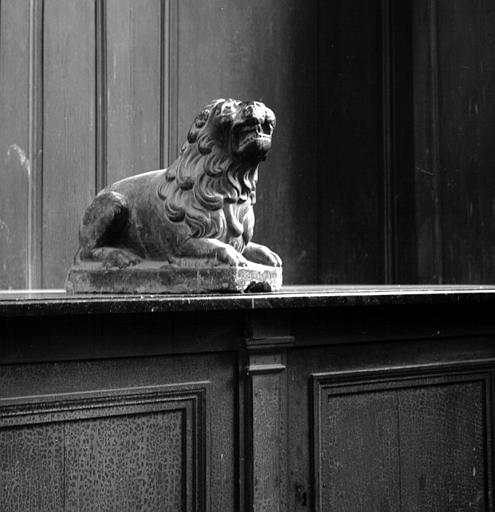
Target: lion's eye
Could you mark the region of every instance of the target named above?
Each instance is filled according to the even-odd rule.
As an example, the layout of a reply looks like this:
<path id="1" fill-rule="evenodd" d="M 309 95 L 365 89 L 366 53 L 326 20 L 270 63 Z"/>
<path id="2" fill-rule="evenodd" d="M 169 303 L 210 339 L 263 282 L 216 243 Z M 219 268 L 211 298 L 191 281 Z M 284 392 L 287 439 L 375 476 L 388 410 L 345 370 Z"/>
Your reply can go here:
<path id="1" fill-rule="evenodd" d="M 271 134 L 272 128 L 270 122 L 267 120 L 263 122 L 262 127 L 264 133 L 267 134 Z"/>

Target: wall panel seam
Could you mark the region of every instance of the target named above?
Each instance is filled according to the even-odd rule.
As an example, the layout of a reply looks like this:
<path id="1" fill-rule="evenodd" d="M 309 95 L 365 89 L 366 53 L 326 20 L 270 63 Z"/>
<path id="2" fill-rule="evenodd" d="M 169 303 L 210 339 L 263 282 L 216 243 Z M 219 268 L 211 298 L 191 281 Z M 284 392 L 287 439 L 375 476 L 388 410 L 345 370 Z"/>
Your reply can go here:
<path id="1" fill-rule="evenodd" d="M 161 0 L 160 61 L 161 59 L 160 83 L 160 168 L 166 167 L 177 157 L 178 149 L 178 50 L 179 15 L 178 0 Z"/>
<path id="2" fill-rule="evenodd" d="M 43 284 L 41 272 L 42 264 L 42 229 L 43 207 L 43 92 L 44 88 L 43 79 L 43 48 L 44 0 L 29 0 L 29 57 L 28 80 L 28 149 L 29 171 L 28 200 L 27 281 L 29 289 L 42 288 Z"/>
<path id="3" fill-rule="evenodd" d="M 95 143 L 96 153 L 95 163 L 96 161 L 95 177 L 96 193 L 107 185 L 107 146 L 108 142 L 107 129 L 108 104 L 107 99 L 107 43 L 106 0 L 95 0 L 95 92 L 96 96 L 95 103 L 96 107 L 95 132 L 96 139 Z"/>

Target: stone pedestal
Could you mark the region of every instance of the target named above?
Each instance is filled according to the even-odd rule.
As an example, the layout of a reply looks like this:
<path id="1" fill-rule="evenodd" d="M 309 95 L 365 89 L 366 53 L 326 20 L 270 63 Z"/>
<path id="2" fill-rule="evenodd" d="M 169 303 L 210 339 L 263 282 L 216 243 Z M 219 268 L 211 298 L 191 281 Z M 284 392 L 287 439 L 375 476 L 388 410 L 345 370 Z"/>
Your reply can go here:
<path id="1" fill-rule="evenodd" d="M 148 261 L 134 266 L 121 269 L 117 268 L 104 269 L 100 263 L 86 262 L 80 265 L 73 266 L 69 271 L 66 282 L 66 289 L 68 293 L 111 293 L 142 294 L 185 294 L 227 292 L 266 292 L 280 290 L 282 283 L 282 269 L 251 263 L 245 267 L 217 266 L 205 266 L 187 267 L 161 262 Z"/>

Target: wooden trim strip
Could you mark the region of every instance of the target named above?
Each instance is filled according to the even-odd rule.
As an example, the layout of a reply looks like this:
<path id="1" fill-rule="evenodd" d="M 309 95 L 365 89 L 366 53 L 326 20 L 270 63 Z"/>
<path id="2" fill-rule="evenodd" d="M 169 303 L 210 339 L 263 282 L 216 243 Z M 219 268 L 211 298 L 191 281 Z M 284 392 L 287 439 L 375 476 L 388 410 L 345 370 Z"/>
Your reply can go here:
<path id="1" fill-rule="evenodd" d="M 95 140 L 96 156 L 95 183 L 96 193 L 107 185 L 107 148 L 108 140 L 107 131 L 108 123 L 107 118 L 108 114 L 107 93 L 107 25 L 106 0 L 95 0 L 95 90 L 96 97 L 95 102 L 96 107 L 95 110 L 96 142 Z"/>
<path id="2" fill-rule="evenodd" d="M 440 189 L 440 174 L 441 170 L 440 153 L 440 134 L 439 121 L 440 113 L 439 96 L 440 92 L 439 85 L 439 65 L 438 42 L 438 27 L 437 0 L 429 0 L 428 5 L 429 45 L 430 55 L 429 53 L 430 81 L 431 87 L 430 91 L 431 97 L 431 128 L 432 132 L 431 151 L 431 162 L 432 184 L 434 216 L 434 234 L 435 238 L 434 245 L 434 267 L 436 272 L 438 285 L 443 283 L 443 245 L 441 223 L 441 209 L 439 187 Z"/>
<path id="3" fill-rule="evenodd" d="M 30 0 L 29 7 L 29 28 L 28 115 L 28 157 L 30 165 L 28 196 L 28 229 L 27 252 L 27 285 L 29 289 L 43 288 L 42 272 L 42 229 L 43 207 L 43 76 L 43 46 L 44 0 Z"/>
<path id="4" fill-rule="evenodd" d="M 160 167 L 165 168 L 178 156 L 178 56 L 179 7 L 177 0 L 161 0 L 161 35 L 160 46 L 161 50 L 160 103 L 161 112 L 160 119 Z"/>

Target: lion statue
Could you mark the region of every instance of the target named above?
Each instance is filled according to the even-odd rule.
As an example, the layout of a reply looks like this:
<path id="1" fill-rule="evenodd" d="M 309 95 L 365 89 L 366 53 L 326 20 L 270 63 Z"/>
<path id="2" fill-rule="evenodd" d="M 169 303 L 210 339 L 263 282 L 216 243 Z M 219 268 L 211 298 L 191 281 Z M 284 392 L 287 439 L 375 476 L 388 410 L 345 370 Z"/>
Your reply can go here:
<path id="1" fill-rule="evenodd" d="M 123 268 L 135 265 L 144 260 L 158 260 L 181 264 L 188 260 L 193 264 L 199 260 L 210 265 L 246 266 L 248 261 L 274 267 L 281 267 L 281 258 L 267 247 L 252 242 L 255 219 L 253 211 L 259 163 L 264 160 L 271 147 L 271 141 L 276 122 L 274 113 L 261 102 L 217 99 L 211 102 L 196 116 L 179 156 L 168 169 L 149 172 L 124 179 L 107 187 L 100 192 L 85 212 L 79 234 L 80 246 L 75 257 L 75 264 L 87 261 L 100 262 L 104 268 Z"/>

